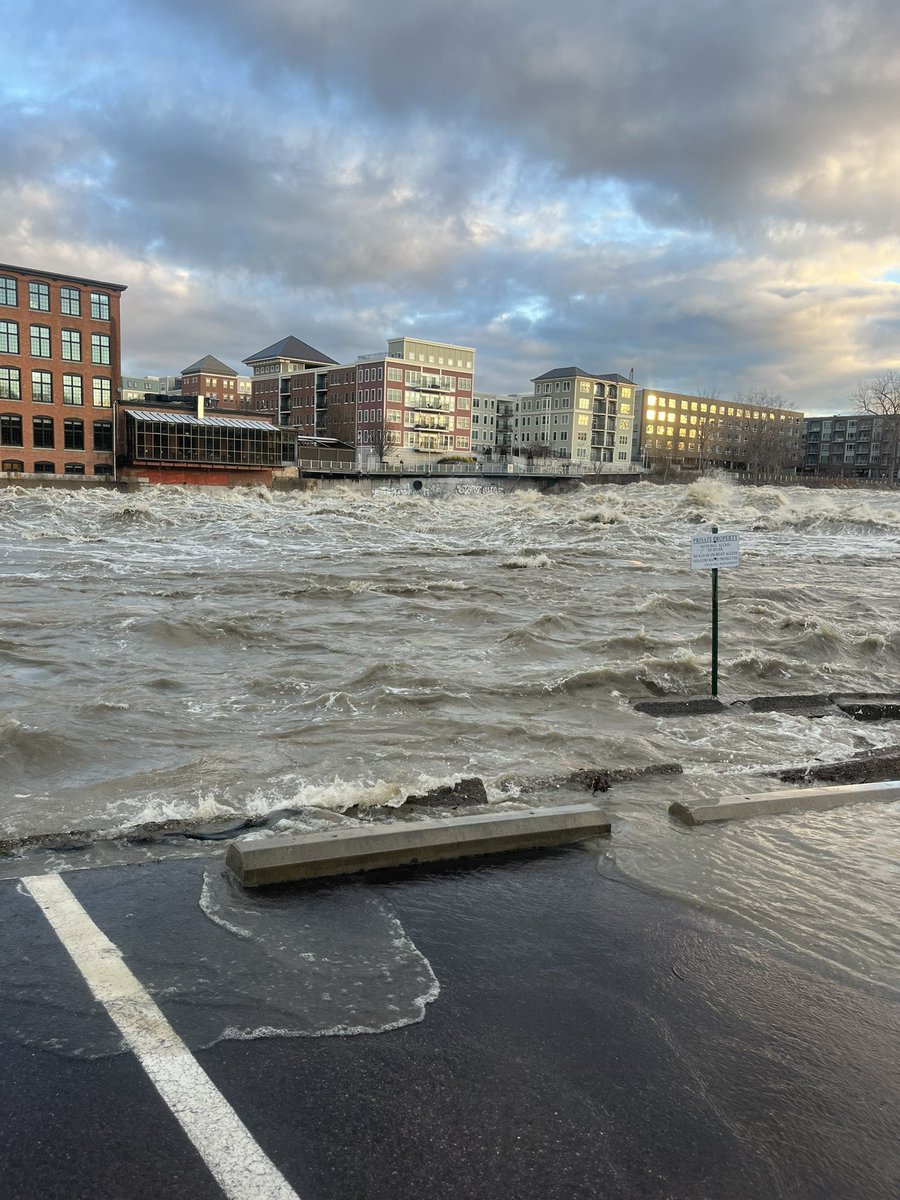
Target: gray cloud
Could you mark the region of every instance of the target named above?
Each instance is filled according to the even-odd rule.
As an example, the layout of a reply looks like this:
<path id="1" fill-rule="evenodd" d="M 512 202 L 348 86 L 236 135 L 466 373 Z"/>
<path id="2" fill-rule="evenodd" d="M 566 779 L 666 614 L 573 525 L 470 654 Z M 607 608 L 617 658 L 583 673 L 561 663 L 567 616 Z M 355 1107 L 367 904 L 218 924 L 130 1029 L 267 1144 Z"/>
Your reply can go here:
<path id="1" fill-rule="evenodd" d="M 884 271 L 900 266 L 897 218 L 896 72 L 886 48 L 898 32 L 894 7 L 874 2 L 841 7 L 811 0 L 787 8 L 767 0 L 738 8 L 701 0 L 679 6 L 562 0 L 551 9 L 535 0 L 400 0 L 385 6 L 374 0 L 195 0 L 189 6 L 165 0 L 106 10 L 72 7 L 71 33 L 43 39 L 23 21 L 15 36 L 13 80 L 0 112 L 5 157 L 0 186 L 0 257 L 126 282 L 126 359 L 131 370 L 174 371 L 208 351 L 232 363 L 290 331 L 342 360 L 382 346 L 386 335 L 410 330 L 479 347 L 479 385 L 501 391 L 524 389 L 531 376 L 555 364 L 617 369 L 675 388 L 719 387 L 723 394 L 761 384 L 816 408 L 839 405 L 862 373 L 895 362 L 900 292 Z"/>

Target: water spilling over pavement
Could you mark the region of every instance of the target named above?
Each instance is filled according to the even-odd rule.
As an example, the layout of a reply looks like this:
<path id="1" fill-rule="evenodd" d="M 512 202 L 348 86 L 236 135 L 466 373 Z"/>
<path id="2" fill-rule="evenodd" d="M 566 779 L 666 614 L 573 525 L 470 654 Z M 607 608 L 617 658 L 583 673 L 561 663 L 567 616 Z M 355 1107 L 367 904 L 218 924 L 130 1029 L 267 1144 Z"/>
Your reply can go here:
<path id="1" fill-rule="evenodd" d="M 742 566 L 721 575 L 721 695 L 897 689 L 900 682 L 900 496 L 892 492 L 737 488 L 711 478 L 686 487 L 583 488 L 565 495 L 362 495 L 348 488 L 304 494 L 166 488 L 138 494 L 0 489 L 0 661 L 8 685 L 0 703 L 0 824 L 5 837 L 66 829 L 94 830 L 111 838 L 135 824 L 166 820 L 229 821 L 285 808 L 402 805 L 405 797 L 462 775 L 481 775 L 493 804 L 515 801 L 514 780 L 596 767 L 678 760 L 686 775 L 616 786 L 602 799 L 615 824 L 605 868 L 744 920 L 782 944 L 886 985 L 895 970 L 896 861 L 900 860 L 897 809 L 844 812 L 699 832 L 673 828 L 665 808 L 687 788 L 699 796 L 778 786 L 759 773 L 898 742 L 896 725 L 768 712 L 657 720 L 633 711 L 632 700 L 699 693 L 708 686 L 709 577 L 689 569 L 689 538 L 708 522 L 741 534 Z"/>

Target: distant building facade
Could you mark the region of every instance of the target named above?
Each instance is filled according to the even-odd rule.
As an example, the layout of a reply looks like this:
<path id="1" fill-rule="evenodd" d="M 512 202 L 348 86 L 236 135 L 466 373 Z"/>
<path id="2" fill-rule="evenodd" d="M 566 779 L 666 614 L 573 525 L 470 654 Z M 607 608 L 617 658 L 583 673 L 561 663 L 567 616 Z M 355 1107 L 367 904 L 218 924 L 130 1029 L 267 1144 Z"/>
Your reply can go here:
<path id="1" fill-rule="evenodd" d="M 636 390 L 633 381 L 617 373 L 601 374 L 589 372 L 577 367 L 555 368 L 535 378 L 533 395 L 518 398 L 512 418 L 511 453 L 560 457 L 584 465 L 592 463 L 624 465 L 631 462 Z"/>
<path id="2" fill-rule="evenodd" d="M 270 485 L 276 475 L 295 473 L 296 439 L 267 419 L 217 407 L 209 411 L 202 396 L 158 405 L 136 402 L 119 404 L 117 411 L 117 466 L 119 479 L 155 483 L 215 485 Z"/>
<path id="3" fill-rule="evenodd" d="M 181 385 L 180 390 L 183 397 L 203 396 L 208 406 L 243 407 L 242 401 L 249 392 L 249 388 L 242 389 L 239 385 L 241 381 L 236 371 L 220 360 L 211 355 L 206 356 L 187 367 L 181 373 Z M 250 381 L 247 376 L 244 382 L 249 385 Z"/>
<path id="4" fill-rule="evenodd" d="M 120 399 L 126 402 L 141 401 L 148 395 L 169 395 L 181 397 L 181 376 L 129 376 L 123 375 L 121 379 Z"/>
<path id="5" fill-rule="evenodd" d="M 896 482 L 900 479 L 900 415 L 880 415 L 857 413 L 806 417 L 803 422 L 802 472 L 838 477 L 882 480 Z"/>
<path id="6" fill-rule="evenodd" d="M 17 474 L 113 476 L 114 472 L 114 432 L 112 412 L 121 382 L 120 298 L 125 285 L 21 267 L 0 264 L 0 472 Z"/>
<path id="7" fill-rule="evenodd" d="M 251 369 L 251 381 L 249 407 L 255 412 L 272 414 L 278 424 L 291 425 L 292 395 L 292 378 L 324 366 L 336 365 L 334 360 L 291 334 L 277 342 L 247 357 L 242 361 Z"/>
<path id="8" fill-rule="evenodd" d="M 470 455 L 472 447 L 472 407 L 475 350 L 448 343 L 401 337 L 389 339 L 385 352 L 359 356 L 355 362 L 342 364 L 329 360 L 327 365 L 309 364 L 280 383 L 282 406 L 279 416 L 283 424 L 289 423 L 302 437 L 333 438 L 379 457 L 396 456 L 414 460 L 421 454 Z"/>
<path id="9" fill-rule="evenodd" d="M 499 452 L 498 431 L 499 414 L 506 398 L 493 393 L 479 392 L 473 394 L 472 402 L 471 449 L 473 454 L 491 456 Z"/>
<path id="10" fill-rule="evenodd" d="M 802 412 L 786 408 L 677 393 L 654 387 L 642 388 L 640 452 L 650 466 L 675 466 L 681 469 L 702 470 L 710 467 L 755 473 L 795 469 L 800 459 L 803 419 Z"/>

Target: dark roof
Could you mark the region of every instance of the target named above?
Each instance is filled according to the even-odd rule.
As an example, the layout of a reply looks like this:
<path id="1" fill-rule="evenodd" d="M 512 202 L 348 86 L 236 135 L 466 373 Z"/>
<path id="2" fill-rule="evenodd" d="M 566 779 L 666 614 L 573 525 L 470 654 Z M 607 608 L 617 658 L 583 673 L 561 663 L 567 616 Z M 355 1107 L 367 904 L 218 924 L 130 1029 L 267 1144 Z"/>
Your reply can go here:
<path id="1" fill-rule="evenodd" d="M 0 263 L 0 271 L 13 271 L 32 276 L 88 285 L 95 285 L 121 292 L 127 289 L 127 285 L 119 284 L 33 268 Z"/>
<path id="2" fill-rule="evenodd" d="M 532 382 L 544 381 L 565 378 L 571 378 L 576 376 L 595 377 L 592 372 L 587 371 L 575 366 L 570 367 L 554 369 L 532 379 Z"/>
<path id="3" fill-rule="evenodd" d="M 532 379 L 532 382 L 545 381 L 566 378 L 572 378 L 576 376 L 611 382 L 630 384 L 634 381 L 614 372 L 606 373 L 597 373 L 584 370 L 579 367 L 574 366 L 554 369 Z"/>
<path id="4" fill-rule="evenodd" d="M 238 376 L 236 371 L 211 355 L 206 356 L 181 371 L 181 376 L 199 373 L 230 376 Z"/>
<path id="5" fill-rule="evenodd" d="M 249 356 L 241 361 L 248 363 L 278 358 L 289 358 L 312 363 L 336 365 L 336 361 L 292 335 L 290 335 L 266 348 Z"/>

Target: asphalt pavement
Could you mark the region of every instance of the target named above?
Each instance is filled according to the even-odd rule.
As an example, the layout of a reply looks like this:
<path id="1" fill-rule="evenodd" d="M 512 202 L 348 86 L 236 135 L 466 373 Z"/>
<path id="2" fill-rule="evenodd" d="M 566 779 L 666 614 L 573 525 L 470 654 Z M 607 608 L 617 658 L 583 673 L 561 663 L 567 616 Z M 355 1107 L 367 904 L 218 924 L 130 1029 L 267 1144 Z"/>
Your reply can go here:
<path id="1" fill-rule="evenodd" d="M 253 934 L 212 921 L 200 905 L 205 875 L 220 870 L 220 861 L 178 861 L 62 873 L 67 888 L 165 1018 L 165 1022 L 290 1190 L 302 1200 L 498 1200 L 641 1200 L 893 1200 L 900 1189 L 900 1008 L 896 996 L 777 952 L 756 936 L 708 914 L 601 876 L 591 849 L 577 848 L 268 890 Z M 0 882 L 0 1196 L 5 1200 L 202 1200 L 229 1195 L 198 1148 L 197 1121 L 220 1122 L 215 1107 L 193 1114 L 193 1135 L 177 1105 L 168 1105 L 52 926 L 23 883 Z M 324 929 L 340 984 L 362 948 L 377 913 L 427 960 L 440 989 L 417 1022 L 380 1033 L 311 1036 L 301 1017 L 308 1006 L 344 1025 L 361 1000 L 343 985 L 331 994 L 321 952 Z M 236 1040 L 226 1032 L 255 1023 L 301 1019 L 295 1035 Z M 292 951 L 287 929 L 295 914 L 298 931 L 318 930 L 317 963 Z M 242 1182 L 231 1194 L 270 1200 L 270 1187 Z M 261 953 L 269 910 L 279 954 Z M 413 986 L 402 973 L 389 986 Z"/>

